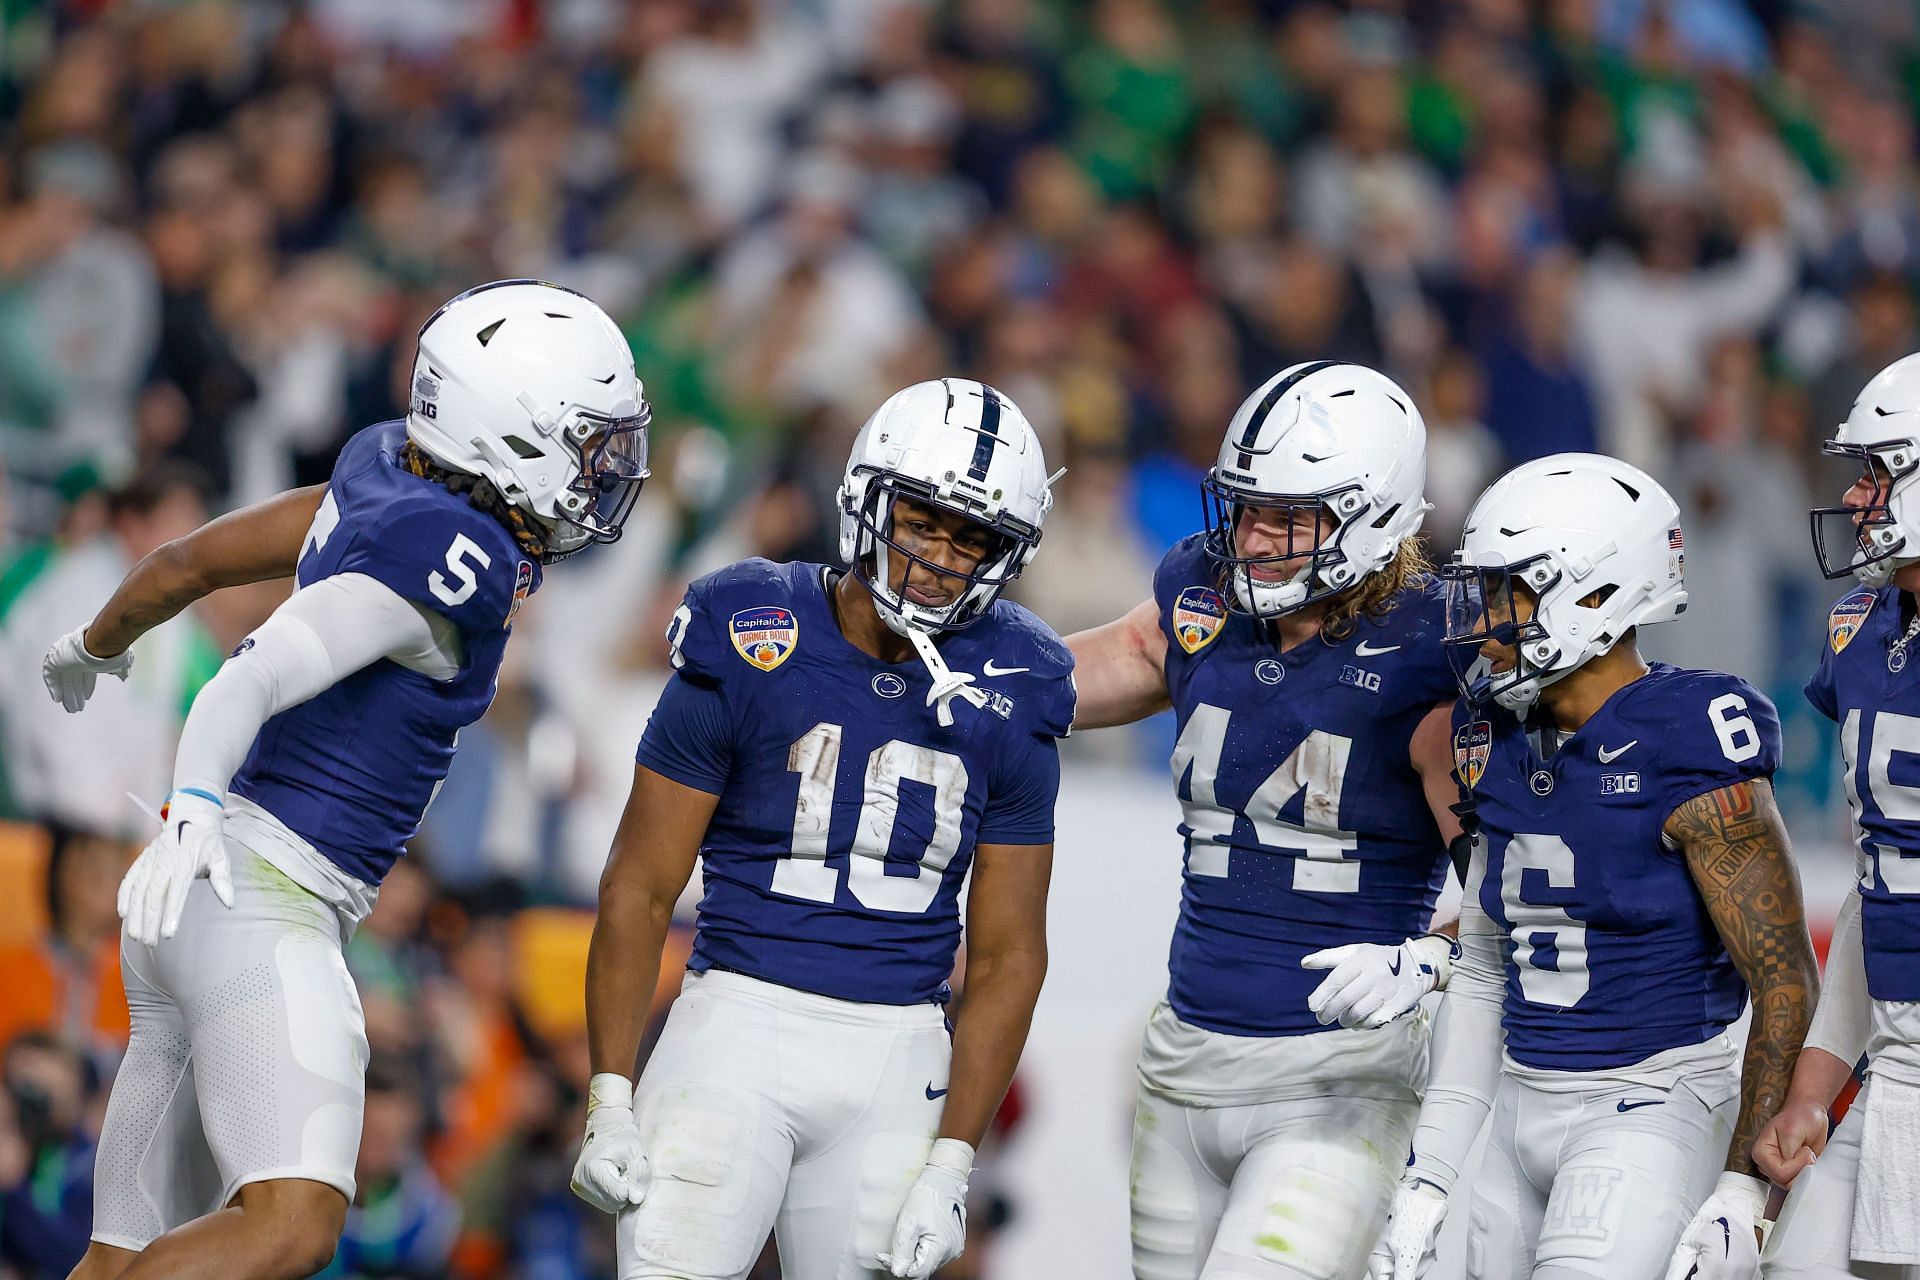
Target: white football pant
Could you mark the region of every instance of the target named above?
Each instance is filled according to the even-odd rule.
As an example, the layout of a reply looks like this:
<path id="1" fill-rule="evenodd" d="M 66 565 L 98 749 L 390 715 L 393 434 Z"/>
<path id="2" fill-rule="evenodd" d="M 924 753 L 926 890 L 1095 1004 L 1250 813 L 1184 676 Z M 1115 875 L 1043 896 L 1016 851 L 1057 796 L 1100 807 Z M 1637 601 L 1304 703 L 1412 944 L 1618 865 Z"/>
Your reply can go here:
<path id="1" fill-rule="evenodd" d="M 1820 1158 L 1796 1177 L 1763 1253 L 1762 1276 L 1770 1280 L 1920 1280 L 1920 1267 L 1852 1261 L 1851 1246 L 1856 1181 L 1858 1176 L 1865 1111 L 1864 1090 L 1831 1136 Z"/>
<path id="2" fill-rule="evenodd" d="M 192 884 L 177 935 L 150 948 L 122 936 L 122 967 L 131 1020 L 130 1044 L 113 1085 L 96 1160 L 93 1240 L 138 1251 L 163 1233 L 227 1205 L 245 1184 L 283 1178 L 308 1179 L 335 1187 L 351 1201 L 362 1118 L 368 1049 L 361 1003 L 341 952 L 353 926 L 335 908 L 229 837 L 235 900 L 232 909 L 221 904 L 204 878 Z"/>
<path id="3" fill-rule="evenodd" d="M 688 974 L 636 1089 L 635 1116 L 653 1178 L 645 1202 L 618 1215 L 617 1250 L 619 1280 L 740 1280 L 754 1263 L 771 1228 L 787 1280 L 864 1280 L 875 1273 L 875 1256 L 889 1248 L 895 1220 L 936 1136 L 948 1083 L 950 1041 L 941 1007 L 859 1004 L 808 993 L 732 973 Z"/>

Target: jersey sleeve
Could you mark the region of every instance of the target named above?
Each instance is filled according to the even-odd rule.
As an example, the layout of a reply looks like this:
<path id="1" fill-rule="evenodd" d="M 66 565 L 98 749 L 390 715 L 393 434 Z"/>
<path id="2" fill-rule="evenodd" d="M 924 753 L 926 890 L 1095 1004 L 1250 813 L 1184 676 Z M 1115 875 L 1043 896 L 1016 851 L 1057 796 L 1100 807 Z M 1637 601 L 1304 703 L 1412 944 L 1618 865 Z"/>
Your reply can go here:
<path id="1" fill-rule="evenodd" d="M 1815 672 L 1804 687 L 1804 694 L 1808 702 L 1818 711 L 1830 720 L 1838 720 L 1838 706 L 1834 680 L 1835 655 L 1831 645 L 1823 645 Z"/>
<path id="2" fill-rule="evenodd" d="M 1674 699 L 1665 750 L 1661 762 L 1668 812 L 1694 797 L 1739 782 L 1771 776 L 1779 766 L 1782 748 L 1780 723 L 1773 702 L 1748 683 L 1733 676 L 1711 675 L 1699 677 L 1685 697 Z"/>
<path id="3" fill-rule="evenodd" d="M 498 630 L 508 625 L 519 601 L 534 589 L 536 571 L 531 560 L 523 556 L 507 530 L 475 510 L 451 510 L 438 504 L 422 503 L 383 513 L 382 518 L 353 531 L 353 539 L 333 572 L 366 574 L 402 596 L 444 616 L 465 632 Z"/>
<path id="4" fill-rule="evenodd" d="M 1022 845 L 1051 843 L 1054 837 L 1054 811 L 1061 776 L 1056 738 L 1037 734 L 1025 737 L 1019 745 L 998 755 L 976 837 L 978 843 Z"/>
<path id="5" fill-rule="evenodd" d="M 714 615 L 712 600 L 712 577 L 692 583 L 666 629 L 670 662 L 677 673 L 695 682 L 718 686 L 725 671 L 726 646 L 722 642 L 719 624 Z"/>
<path id="6" fill-rule="evenodd" d="M 646 726 L 636 754 L 638 763 L 676 782 L 710 794 L 722 794 L 731 774 L 733 757 L 731 723 L 723 691 L 714 683 L 688 678 L 683 670 L 670 678 Z"/>

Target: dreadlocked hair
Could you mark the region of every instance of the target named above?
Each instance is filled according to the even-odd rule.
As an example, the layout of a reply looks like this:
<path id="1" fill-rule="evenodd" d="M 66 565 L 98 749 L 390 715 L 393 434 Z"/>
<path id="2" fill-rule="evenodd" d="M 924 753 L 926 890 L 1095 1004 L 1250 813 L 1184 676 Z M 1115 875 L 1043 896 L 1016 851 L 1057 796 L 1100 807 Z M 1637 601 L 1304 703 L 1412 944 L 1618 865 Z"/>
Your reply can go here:
<path id="1" fill-rule="evenodd" d="M 1393 557 L 1380 569 L 1367 575 L 1353 586 L 1331 598 L 1320 626 L 1321 635 L 1336 643 L 1350 638 L 1361 616 L 1377 618 L 1386 614 L 1399 593 L 1433 571 L 1422 540 L 1419 536 L 1409 536 L 1401 541 Z"/>
<path id="2" fill-rule="evenodd" d="M 507 528 L 521 548 L 531 557 L 542 561 L 546 550 L 545 533 L 529 515 L 509 502 L 491 481 L 483 477 L 446 468 L 432 459 L 411 439 L 402 446 L 399 457 L 400 465 L 411 475 L 440 485 L 455 495 L 465 495 L 473 508 L 493 518 Z"/>

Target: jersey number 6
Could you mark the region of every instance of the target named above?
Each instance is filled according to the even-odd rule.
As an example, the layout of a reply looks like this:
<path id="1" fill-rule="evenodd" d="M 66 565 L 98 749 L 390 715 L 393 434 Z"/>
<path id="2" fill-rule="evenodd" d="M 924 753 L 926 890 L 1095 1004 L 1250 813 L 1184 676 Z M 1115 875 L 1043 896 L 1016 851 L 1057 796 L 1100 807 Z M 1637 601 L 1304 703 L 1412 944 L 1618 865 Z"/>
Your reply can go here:
<path id="1" fill-rule="evenodd" d="M 964 762 L 956 755 L 894 739 L 870 752 L 863 775 L 863 798 L 848 867 L 848 888 L 856 899 L 871 909 L 905 913 L 924 913 L 931 905 L 960 843 L 962 807 L 969 780 Z M 825 863 L 844 733 L 842 726 L 822 721 L 804 735 L 790 748 L 788 770 L 800 774 L 790 856 L 776 864 L 771 887 L 776 893 L 828 904 L 835 900 L 840 873 Z M 933 788 L 933 832 L 911 875 L 889 875 L 885 866 L 900 808 L 900 783 L 908 779 Z"/>

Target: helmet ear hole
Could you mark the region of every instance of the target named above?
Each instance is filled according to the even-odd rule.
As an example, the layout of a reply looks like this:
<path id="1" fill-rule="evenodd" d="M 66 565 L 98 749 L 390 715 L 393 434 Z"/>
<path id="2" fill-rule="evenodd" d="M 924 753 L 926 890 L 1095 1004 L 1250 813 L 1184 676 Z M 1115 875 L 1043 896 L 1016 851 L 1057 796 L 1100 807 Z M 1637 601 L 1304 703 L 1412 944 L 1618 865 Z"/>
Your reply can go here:
<path id="1" fill-rule="evenodd" d="M 519 435 L 507 435 L 502 437 L 504 443 L 523 459 L 536 459 L 543 456 L 542 451 Z"/>

